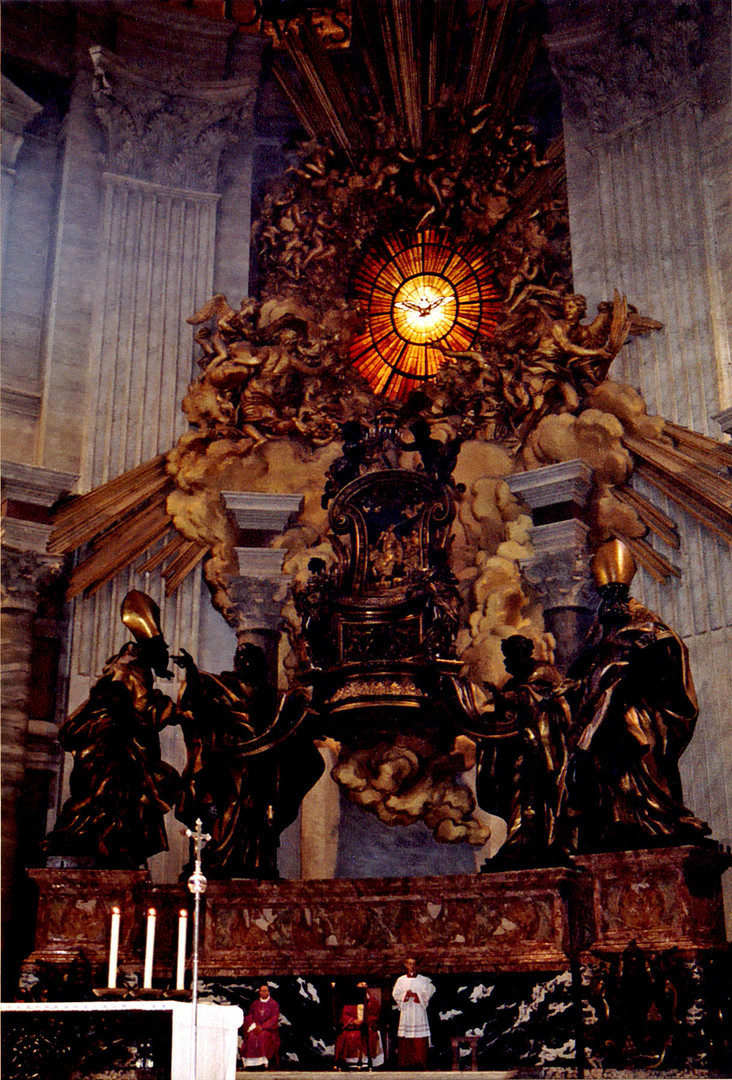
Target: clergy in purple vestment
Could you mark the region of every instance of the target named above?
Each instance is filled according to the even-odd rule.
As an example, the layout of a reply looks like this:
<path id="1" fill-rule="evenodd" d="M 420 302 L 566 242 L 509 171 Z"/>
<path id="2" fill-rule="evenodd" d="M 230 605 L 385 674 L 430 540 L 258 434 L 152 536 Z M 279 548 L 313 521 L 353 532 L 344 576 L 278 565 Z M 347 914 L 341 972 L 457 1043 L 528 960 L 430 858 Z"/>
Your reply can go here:
<path id="1" fill-rule="evenodd" d="M 280 1012 L 278 1003 L 272 997 L 267 984 L 262 984 L 259 988 L 257 997 L 252 1004 L 246 1016 L 243 1027 L 244 1036 L 241 1051 L 244 1068 L 268 1067 L 272 1061 L 278 1067 L 280 1039 L 278 1029 Z"/>

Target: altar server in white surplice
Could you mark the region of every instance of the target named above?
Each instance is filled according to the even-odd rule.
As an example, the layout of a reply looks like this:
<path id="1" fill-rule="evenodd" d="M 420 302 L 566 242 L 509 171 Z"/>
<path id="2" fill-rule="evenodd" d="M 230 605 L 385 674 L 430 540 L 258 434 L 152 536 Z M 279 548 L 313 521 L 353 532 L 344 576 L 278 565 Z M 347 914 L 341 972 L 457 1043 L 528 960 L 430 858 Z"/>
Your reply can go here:
<path id="1" fill-rule="evenodd" d="M 427 1010 L 427 1006 L 435 990 L 434 986 L 430 979 L 417 973 L 417 964 L 415 958 L 408 958 L 405 962 L 405 974 L 398 978 L 393 989 L 393 997 L 400 1011 L 400 1019 L 397 1034 L 398 1060 L 400 1069 L 425 1069 L 427 1060 L 427 1052 L 430 1041 L 430 1031 Z"/>

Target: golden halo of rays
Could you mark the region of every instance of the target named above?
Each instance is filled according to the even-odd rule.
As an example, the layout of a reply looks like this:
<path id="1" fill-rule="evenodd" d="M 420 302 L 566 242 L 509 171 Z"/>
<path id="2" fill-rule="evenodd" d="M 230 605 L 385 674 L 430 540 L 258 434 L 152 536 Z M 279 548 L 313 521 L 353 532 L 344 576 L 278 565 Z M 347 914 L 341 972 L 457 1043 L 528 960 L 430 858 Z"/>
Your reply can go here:
<path id="1" fill-rule="evenodd" d="M 500 306 L 486 251 L 476 245 L 457 242 L 443 230 L 426 230 L 416 234 L 393 234 L 383 237 L 372 246 L 355 272 L 352 283 L 352 294 L 366 316 L 366 330 L 354 336 L 350 349 L 350 358 L 354 367 L 369 383 L 374 392 L 391 400 L 405 400 L 411 392 L 433 377 L 446 360 L 443 350 L 452 352 L 469 350 L 478 335 L 490 336 L 498 320 Z"/>

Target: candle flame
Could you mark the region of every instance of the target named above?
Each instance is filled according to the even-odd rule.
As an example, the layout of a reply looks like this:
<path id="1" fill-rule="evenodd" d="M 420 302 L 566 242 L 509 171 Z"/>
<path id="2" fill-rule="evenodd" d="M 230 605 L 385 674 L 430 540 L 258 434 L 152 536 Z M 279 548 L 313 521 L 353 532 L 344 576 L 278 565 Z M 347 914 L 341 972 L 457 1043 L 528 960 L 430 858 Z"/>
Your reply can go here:
<path id="1" fill-rule="evenodd" d="M 156 909 L 152 907 L 150 908 L 149 908 L 147 913 L 148 917 L 152 916 L 156 916 Z"/>

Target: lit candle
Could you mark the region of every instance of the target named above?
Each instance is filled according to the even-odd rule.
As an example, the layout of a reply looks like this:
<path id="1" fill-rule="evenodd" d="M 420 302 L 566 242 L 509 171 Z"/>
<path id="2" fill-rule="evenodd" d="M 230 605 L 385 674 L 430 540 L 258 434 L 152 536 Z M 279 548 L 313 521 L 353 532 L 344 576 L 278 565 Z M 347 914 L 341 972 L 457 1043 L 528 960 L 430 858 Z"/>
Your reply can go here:
<path id="1" fill-rule="evenodd" d="M 146 937 L 143 983 L 143 989 L 151 988 L 152 984 L 154 944 L 155 936 L 156 916 L 156 912 L 154 908 L 149 908 L 147 914 Z"/>
<path id="2" fill-rule="evenodd" d="M 187 935 L 188 914 L 186 909 L 181 909 L 179 913 L 178 928 L 177 960 L 176 973 L 176 990 L 184 990 Z"/>
<path id="3" fill-rule="evenodd" d="M 120 927 L 120 919 L 121 915 L 119 907 L 113 906 L 111 913 L 111 923 L 109 952 L 108 975 L 108 988 L 116 988 L 119 941 Z"/>

